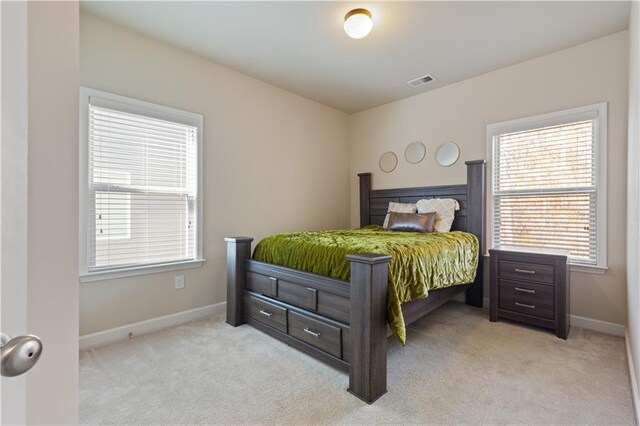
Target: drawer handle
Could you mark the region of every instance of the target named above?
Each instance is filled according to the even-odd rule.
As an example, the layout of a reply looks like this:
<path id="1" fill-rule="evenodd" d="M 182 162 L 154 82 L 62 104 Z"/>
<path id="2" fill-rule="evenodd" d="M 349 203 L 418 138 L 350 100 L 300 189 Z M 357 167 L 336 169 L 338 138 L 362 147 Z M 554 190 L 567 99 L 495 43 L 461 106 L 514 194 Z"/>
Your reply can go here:
<path id="1" fill-rule="evenodd" d="M 515 286 L 515 291 L 523 292 L 524 293 L 535 294 L 536 292 L 536 291 L 531 289 L 527 289 L 516 287 Z"/>
<path id="2" fill-rule="evenodd" d="M 269 317 L 273 316 L 273 313 L 268 312 L 263 310 L 258 311 L 263 315 Z"/>
<path id="3" fill-rule="evenodd" d="M 269 279 L 273 281 L 277 281 L 277 278 L 273 277 L 269 277 Z"/>
<path id="4" fill-rule="evenodd" d="M 304 332 L 305 332 L 317 338 L 321 337 L 320 336 L 320 333 L 317 333 L 307 328 L 304 328 Z"/>
<path id="5" fill-rule="evenodd" d="M 530 274 L 532 275 L 536 273 L 534 270 L 528 270 L 515 268 L 515 272 L 522 273 Z"/>
<path id="6" fill-rule="evenodd" d="M 521 307 L 532 309 L 535 309 L 535 305 L 524 304 L 519 302 L 515 302 L 515 305 Z"/>

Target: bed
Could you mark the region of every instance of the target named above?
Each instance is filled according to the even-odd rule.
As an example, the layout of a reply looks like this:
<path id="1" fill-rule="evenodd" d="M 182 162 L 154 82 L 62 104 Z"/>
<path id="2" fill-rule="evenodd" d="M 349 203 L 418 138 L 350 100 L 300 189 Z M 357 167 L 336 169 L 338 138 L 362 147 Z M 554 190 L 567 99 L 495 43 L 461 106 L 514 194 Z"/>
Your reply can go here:
<path id="1" fill-rule="evenodd" d="M 359 173 L 361 230 L 343 231 L 345 238 L 358 238 L 358 233 L 376 236 L 386 242 L 385 231 L 373 225 L 382 225 L 389 202 L 412 203 L 425 198 L 454 198 L 461 206 L 455 214 L 452 231 L 463 231 L 430 236 L 443 244 L 458 244 L 457 239 L 475 240 L 476 252 L 473 275 L 466 271 L 457 275 L 461 282 L 450 282 L 445 286 L 436 285 L 423 295 L 404 303 L 405 295 L 394 301 L 394 277 L 400 272 L 388 254 L 364 253 L 360 250 L 346 255 L 344 260 L 336 259 L 331 267 L 317 268 L 301 256 L 293 263 L 297 268 L 283 266 L 283 250 L 278 251 L 279 239 L 272 240 L 270 250 L 257 249 L 255 255 L 263 261 L 251 258 L 251 237 L 226 237 L 227 247 L 227 323 L 233 326 L 248 324 L 320 360 L 349 373 L 349 392 L 370 404 L 386 392 L 387 366 L 387 338 L 394 334 L 402 341 L 404 336 L 399 335 L 398 322 L 408 325 L 464 291 L 467 305 L 482 307 L 483 291 L 482 254 L 484 249 L 485 196 L 485 161 L 467 161 L 467 184 L 456 185 L 372 190 L 370 173 Z M 460 259 L 472 262 L 467 248 Z M 336 239 L 336 233 L 313 235 L 316 239 L 326 235 Z M 331 255 L 340 257 L 348 252 L 337 250 Z M 402 309 L 395 313 L 394 302 Z M 382 244 L 375 247 L 388 247 Z"/>

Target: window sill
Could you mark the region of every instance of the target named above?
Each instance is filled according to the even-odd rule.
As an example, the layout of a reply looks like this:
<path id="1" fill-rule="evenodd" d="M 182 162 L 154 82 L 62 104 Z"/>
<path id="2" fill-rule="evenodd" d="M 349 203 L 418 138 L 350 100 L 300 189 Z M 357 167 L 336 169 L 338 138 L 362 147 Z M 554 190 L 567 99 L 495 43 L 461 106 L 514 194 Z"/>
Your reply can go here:
<path id="1" fill-rule="evenodd" d="M 151 274 L 199 267 L 206 261 L 203 259 L 194 260 L 162 264 L 160 265 L 153 265 L 122 269 L 97 272 L 87 273 L 81 274 L 79 278 L 80 283 L 84 283 L 114 279 L 135 276 Z"/>
<path id="2" fill-rule="evenodd" d="M 604 275 L 607 271 L 609 267 L 603 266 L 591 265 L 573 264 L 569 263 L 569 268 L 571 272 L 589 273 L 591 274 Z"/>

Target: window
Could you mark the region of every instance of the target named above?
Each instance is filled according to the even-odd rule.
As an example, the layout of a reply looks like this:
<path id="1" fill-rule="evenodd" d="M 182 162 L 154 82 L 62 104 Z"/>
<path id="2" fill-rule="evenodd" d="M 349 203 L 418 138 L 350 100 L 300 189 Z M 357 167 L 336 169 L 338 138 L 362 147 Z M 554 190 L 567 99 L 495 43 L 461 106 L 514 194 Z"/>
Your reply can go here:
<path id="1" fill-rule="evenodd" d="M 573 270 L 604 273 L 606 267 L 606 103 L 487 126 L 489 158 L 491 163 L 490 196 L 490 246 L 515 246 L 567 250 Z"/>
<path id="2" fill-rule="evenodd" d="M 103 191 L 95 192 L 95 226 L 96 240 L 119 239 L 131 239 L 131 194 Z M 106 169 L 94 168 L 93 174 L 94 178 L 94 188 L 103 185 L 107 188 L 109 184 L 127 185 L 131 184 L 131 172 L 110 170 Z"/>
<path id="3" fill-rule="evenodd" d="M 189 267 L 200 266 L 202 262 L 201 165 L 202 116 L 86 88 L 81 88 L 81 150 L 81 229 L 81 281 L 91 281 Z"/>

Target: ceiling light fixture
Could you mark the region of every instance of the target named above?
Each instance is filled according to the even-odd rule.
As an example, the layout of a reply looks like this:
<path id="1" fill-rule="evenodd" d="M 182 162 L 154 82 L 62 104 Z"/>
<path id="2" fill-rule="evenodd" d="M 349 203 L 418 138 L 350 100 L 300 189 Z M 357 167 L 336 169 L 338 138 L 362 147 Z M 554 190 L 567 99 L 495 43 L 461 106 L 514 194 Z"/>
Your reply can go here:
<path id="1" fill-rule="evenodd" d="M 349 11 L 345 16 L 344 29 L 347 35 L 352 38 L 357 39 L 363 38 L 369 34 L 373 26 L 371 13 L 367 9 L 359 8 Z"/>

